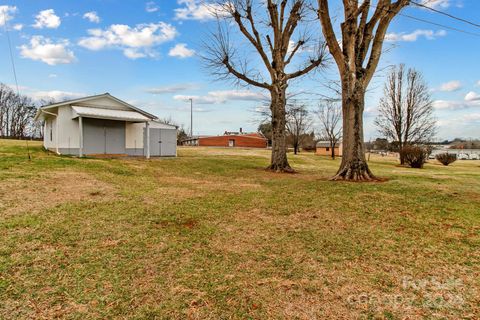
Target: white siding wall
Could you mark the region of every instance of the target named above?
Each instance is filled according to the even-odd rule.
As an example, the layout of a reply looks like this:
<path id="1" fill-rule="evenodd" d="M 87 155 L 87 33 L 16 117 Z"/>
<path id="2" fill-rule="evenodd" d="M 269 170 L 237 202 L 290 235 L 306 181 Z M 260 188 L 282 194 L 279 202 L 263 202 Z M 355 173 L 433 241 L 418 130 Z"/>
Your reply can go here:
<path id="1" fill-rule="evenodd" d="M 154 121 L 151 121 L 150 123 L 150 127 L 153 128 L 167 129 L 176 130 L 176 127 L 171 125 L 166 124 Z"/>
<path id="2" fill-rule="evenodd" d="M 126 149 L 135 148 L 143 148 L 143 132 L 145 127 L 145 123 L 126 123 Z M 156 122 L 151 120 L 150 124 L 150 128 L 156 128 L 176 130 L 176 128 L 172 126 L 161 123 Z"/>
<path id="3" fill-rule="evenodd" d="M 78 119 L 72 119 L 73 113 L 73 109 L 69 106 L 58 107 L 59 135 L 59 148 L 79 148 L 79 123 Z"/>
<path id="4" fill-rule="evenodd" d="M 129 149 L 138 148 L 143 148 L 143 130 L 145 127 L 145 123 L 127 123 L 126 126 L 126 148 Z"/>
<path id="5" fill-rule="evenodd" d="M 83 103 L 78 103 L 74 105 L 82 106 L 82 105 L 90 107 L 95 107 L 95 106 L 108 109 L 120 110 L 124 110 L 131 111 L 131 109 L 124 105 L 112 99 L 105 97 L 99 97 L 99 98 L 91 100 L 87 102 Z"/>

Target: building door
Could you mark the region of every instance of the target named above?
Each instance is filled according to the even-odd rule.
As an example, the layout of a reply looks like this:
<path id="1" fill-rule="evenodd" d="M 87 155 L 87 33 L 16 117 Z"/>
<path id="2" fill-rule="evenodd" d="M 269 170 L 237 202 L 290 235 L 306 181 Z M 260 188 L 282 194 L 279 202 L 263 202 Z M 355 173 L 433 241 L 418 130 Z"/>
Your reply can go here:
<path id="1" fill-rule="evenodd" d="M 160 138 L 161 144 L 160 155 L 163 156 L 176 156 L 177 133 L 177 131 L 176 130 L 168 129 L 159 129 L 160 133 Z"/>
<path id="2" fill-rule="evenodd" d="M 105 154 L 126 154 L 126 145 L 125 122 L 121 121 L 117 121 L 105 120 L 104 122 L 105 146 Z"/>
<path id="3" fill-rule="evenodd" d="M 84 118 L 83 121 L 84 149 L 84 154 L 126 154 L 125 145 L 125 122 L 123 121 Z"/>
<path id="4" fill-rule="evenodd" d="M 150 156 L 176 156 L 176 130 L 154 128 L 150 128 Z M 146 142 L 146 134 L 144 129 L 144 138 L 145 144 Z M 146 143 L 144 148 L 145 152 L 146 152 Z"/>
<path id="5" fill-rule="evenodd" d="M 229 139 L 229 145 L 228 143 L 229 147 L 235 147 L 235 140 L 233 139 Z"/>
<path id="6" fill-rule="evenodd" d="M 150 155 L 153 156 L 160 156 L 161 152 L 161 144 L 160 133 L 159 129 L 149 128 L 149 139 L 151 139 L 147 142 L 146 137 L 146 129 L 144 129 L 144 152 L 146 156 L 146 151 L 147 147 L 146 143 L 150 143 L 149 144 L 150 148 Z"/>

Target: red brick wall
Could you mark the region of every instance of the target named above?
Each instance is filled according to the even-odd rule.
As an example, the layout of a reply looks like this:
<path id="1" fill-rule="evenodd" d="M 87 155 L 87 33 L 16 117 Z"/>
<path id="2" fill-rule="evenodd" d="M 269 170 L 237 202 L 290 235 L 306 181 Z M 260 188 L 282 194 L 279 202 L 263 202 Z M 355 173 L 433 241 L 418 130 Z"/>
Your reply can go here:
<path id="1" fill-rule="evenodd" d="M 328 151 L 326 147 L 317 147 L 316 150 L 316 154 L 318 155 L 322 155 L 331 156 L 331 148 L 327 148 L 329 149 Z M 337 147 L 335 147 L 335 155 L 338 156 L 340 155 L 340 149 Z"/>
<path id="2" fill-rule="evenodd" d="M 229 140 L 235 140 L 235 147 L 261 148 L 267 148 L 267 140 L 263 138 L 249 136 L 235 135 L 226 135 L 228 136 L 223 136 L 207 137 L 199 138 L 199 146 L 210 146 L 225 147 L 229 147 Z"/>

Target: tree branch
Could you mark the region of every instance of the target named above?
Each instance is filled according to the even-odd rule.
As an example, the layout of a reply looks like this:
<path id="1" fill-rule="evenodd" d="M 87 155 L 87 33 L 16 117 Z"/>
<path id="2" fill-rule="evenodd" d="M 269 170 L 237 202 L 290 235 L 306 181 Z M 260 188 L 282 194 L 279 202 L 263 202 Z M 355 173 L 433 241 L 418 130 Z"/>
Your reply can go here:
<path id="1" fill-rule="evenodd" d="M 228 58 L 225 58 L 222 63 L 224 64 L 227 69 L 229 73 L 233 74 L 236 77 L 242 80 L 251 85 L 258 87 L 264 88 L 270 90 L 272 86 L 266 83 L 261 83 L 254 80 L 250 78 L 245 74 L 236 70 L 229 62 Z"/>

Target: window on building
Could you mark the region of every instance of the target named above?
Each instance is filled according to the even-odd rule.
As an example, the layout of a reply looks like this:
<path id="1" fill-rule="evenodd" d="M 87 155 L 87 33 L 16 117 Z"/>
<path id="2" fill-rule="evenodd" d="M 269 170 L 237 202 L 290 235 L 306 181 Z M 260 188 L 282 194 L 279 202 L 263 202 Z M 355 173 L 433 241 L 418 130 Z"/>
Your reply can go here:
<path id="1" fill-rule="evenodd" d="M 52 124 L 50 121 L 50 141 L 53 141 L 53 133 Z"/>
<path id="2" fill-rule="evenodd" d="M 329 151 L 330 148 L 328 147 L 326 147 L 326 151 Z"/>

